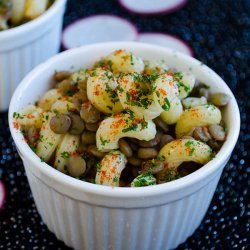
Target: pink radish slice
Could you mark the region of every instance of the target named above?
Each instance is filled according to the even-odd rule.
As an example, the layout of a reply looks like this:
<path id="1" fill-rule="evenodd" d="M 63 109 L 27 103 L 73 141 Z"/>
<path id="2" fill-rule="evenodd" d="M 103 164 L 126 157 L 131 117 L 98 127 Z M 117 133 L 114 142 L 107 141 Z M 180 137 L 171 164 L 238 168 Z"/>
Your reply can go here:
<path id="1" fill-rule="evenodd" d="M 189 45 L 185 42 L 177 37 L 176 37 L 172 35 L 161 33 L 140 33 L 138 37 L 138 42 L 153 44 L 169 48 L 188 55 L 193 56 L 193 51 Z"/>
<path id="2" fill-rule="evenodd" d="M 119 0 L 120 5 L 129 11 L 138 14 L 144 14 L 146 15 L 151 14 L 157 14 L 170 13 L 175 11 L 183 7 L 187 2 L 187 0 Z"/>
<path id="3" fill-rule="evenodd" d="M 6 194 L 4 185 L 0 180 L 0 209 L 2 209 L 5 199 Z"/>
<path id="4" fill-rule="evenodd" d="M 138 33 L 137 28 L 131 23 L 125 19 L 116 16 L 108 15 L 96 15 L 90 17 L 84 18 L 76 21 L 69 25 L 65 28 L 63 33 L 62 40 L 63 47 L 67 49 L 100 42 L 117 41 L 133 41 L 137 39 Z"/>

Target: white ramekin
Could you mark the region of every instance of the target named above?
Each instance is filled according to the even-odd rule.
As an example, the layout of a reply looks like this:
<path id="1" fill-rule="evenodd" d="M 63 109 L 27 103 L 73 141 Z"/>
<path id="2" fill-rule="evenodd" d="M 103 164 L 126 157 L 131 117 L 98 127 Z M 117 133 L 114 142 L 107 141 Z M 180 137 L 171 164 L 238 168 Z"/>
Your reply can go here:
<path id="1" fill-rule="evenodd" d="M 48 228 L 55 233 L 58 239 L 63 240 L 65 244 L 76 249 L 128 249 L 132 250 L 147 249 L 170 249 L 185 241 L 199 225 L 206 212 L 214 193 L 222 171 L 230 156 L 238 137 L 240 125 L 240 116 L 236 101 L 226 83 L 213 71 L 193 58 L 161 47 L 144 44 L 128 42 L 124 43 L 111 43 L 97 44 L 71 50 L 61 53 L 35 69 L 22 81 L 12 98 L 9 111 L 9 122 L 12 135 L 24 164 L 34 199 L 38 210 Z M 183 71 L 190 71 L 200 80 L 210 85 L 212 92 L 218 91 L 226 93 L 232 96 L 230 103 L 225 109 L 223 115 L 228 131 L 227 139 L 220 151 L 214 159 L 197 171 L 185 177 L 169 183 L 153 186 L 138 188 L 112 188 L 88 183 L 75 179 L 56 170 L 40 160 L 24 141 L 22 134 L 13 127 L 13 112 L 17 111 L 29 103 L 34 103 L 50 86 L 51 79 L 55 70 L 73 70 L 90 66 L 102 56 L 116 49 L 127 49 L 146 60 L 165 59 L 168 65 Z"/>
<path id="2" fill-rule="evenodd" d="M 41 16 L 27 23 L 5 31 L 0 31 L 0 112 L 8 109 L 11 97 L 16 87 L 27 73 L 39 64 L 54 55 L 59 51 L 63 16 L 65 9 L 66 0 L 56 0 L 54 4 Z"/>

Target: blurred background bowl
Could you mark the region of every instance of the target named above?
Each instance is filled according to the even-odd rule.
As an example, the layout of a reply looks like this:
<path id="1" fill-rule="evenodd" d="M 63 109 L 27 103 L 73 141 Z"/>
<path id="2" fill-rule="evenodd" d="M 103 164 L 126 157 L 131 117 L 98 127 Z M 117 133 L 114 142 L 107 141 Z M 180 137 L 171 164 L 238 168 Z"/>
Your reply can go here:
<path id="1" fill-rule="evenodd" d="M 53 4 L 47 11 L 37 18 L 22 25 L 0 32 L 0 112 L 8 109 L 11 97 L 16 87 L 27 73 L 35 67 L 57 53 L 59 50 L 60 44 L 63 16 L 65 10 L 66 0 L 56 0 Z"/>

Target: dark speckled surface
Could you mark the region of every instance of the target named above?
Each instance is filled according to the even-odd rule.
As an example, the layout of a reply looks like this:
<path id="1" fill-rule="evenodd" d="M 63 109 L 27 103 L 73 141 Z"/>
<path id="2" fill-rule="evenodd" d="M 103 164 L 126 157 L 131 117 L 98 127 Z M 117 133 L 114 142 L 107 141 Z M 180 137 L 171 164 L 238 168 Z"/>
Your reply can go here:
<path id="1" fill-rule="evenodd" d="M 215 70 L 228 84 L 236 96 L 240 109 L 242 122 L 239 140 L 229 162 L 224 171 L 209 209 L 201 225 L 187 241 L 177 249 L 247 249 L 250 245 L 250 165 L 249 161 L 250 147 L 250 126 L 249 122 L 250 94 L 250 0 L 204 0 L 200 1 L 190 0 L 184 8 L 170 15 L 153 16 L 147 17 L 130 14 L 119 6 L 116 1 L 84 0 L 69 0 L 67 10 L 64 21 L 65 25 L 79 18 L 95 14 L 106 13 L 118 15 L 132 21 L 141 32 L 150 31 L 171 33 L 178 36 L 190 44 L 195 53 L 195 57 Z M 68 249 L 63 243 L 57 240 L 53 234 L 48 231 L 37 212 L 29 187 L 22 163 L 17 153 L 9 132 L 7 121 L 7 113 L 1 113 L 0 118 L 0 176 L 7 190 L 7 197 L 3 208 L 0 212 L 0 249 Z"/>

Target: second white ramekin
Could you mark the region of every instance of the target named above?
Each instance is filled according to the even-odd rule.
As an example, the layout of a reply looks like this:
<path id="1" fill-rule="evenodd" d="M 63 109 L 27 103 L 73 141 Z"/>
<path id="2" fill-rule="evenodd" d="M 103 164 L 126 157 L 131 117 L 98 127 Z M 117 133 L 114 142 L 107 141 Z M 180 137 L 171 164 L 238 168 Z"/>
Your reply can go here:
<path id="1" fill-rule="evenodd" d="M 209 68 L 193 58 L 181 54 L 161 47 L 131 42 L 121 43 L 116 43 L 97 44 L 67 51 L 58 55 L 36 68 L 25 78 L 17 89 L 12 99 L 9 111 L 9 122 L 12 135 L 24 164 L 28 179 L 37 208 L 44 222 L 55 235 L 66 244 L 76 249 L 128 249 L 133 250 L 156 249 L 171 249 L 176 247 L 190 236 L 199 225 L 207 210 L 214 193 L 224 167 L 230 156 L 238 137 L 240 124 L 239 110 L 235 99 L 232 93 L 223 80 Z M 75 70 L 90 66 L 101 57 L 117 49 L 126 49 L 147 60 L 155 60 L 164 59 L 169 66 L 184 71 L 191 71 L 197 79 L 204 82 L 210 86 L 212 92 L 223 92 L 228 94 L 233 98 L 223 112 L 223 118 L 228 129 L 227 139 L 216 157 L 203 167 L 191 174 L 175 181 L 159 185 L 137 188 L 115 188 L 92 184 L 75 179 L 60 172 L 40 160 L 24 141 L 21 133 L 13 124 L 13 112 L 17 111 L 29 103 L 34 103 L 50 86 L 51 78 L 55 70 L 71 70 L 73 65 Z"/>
<path id="2" fill-rule="evenodd" d="M 0 112 L 8 109 L 11 97 L 16 87 L 27 73 L 39 64 L 59 52 L 63 16 L 65 9 L 66 0 L 56 0 L 54 4 L 41 16 L 27 23 L 5 31 L 0 31 Z"/>

